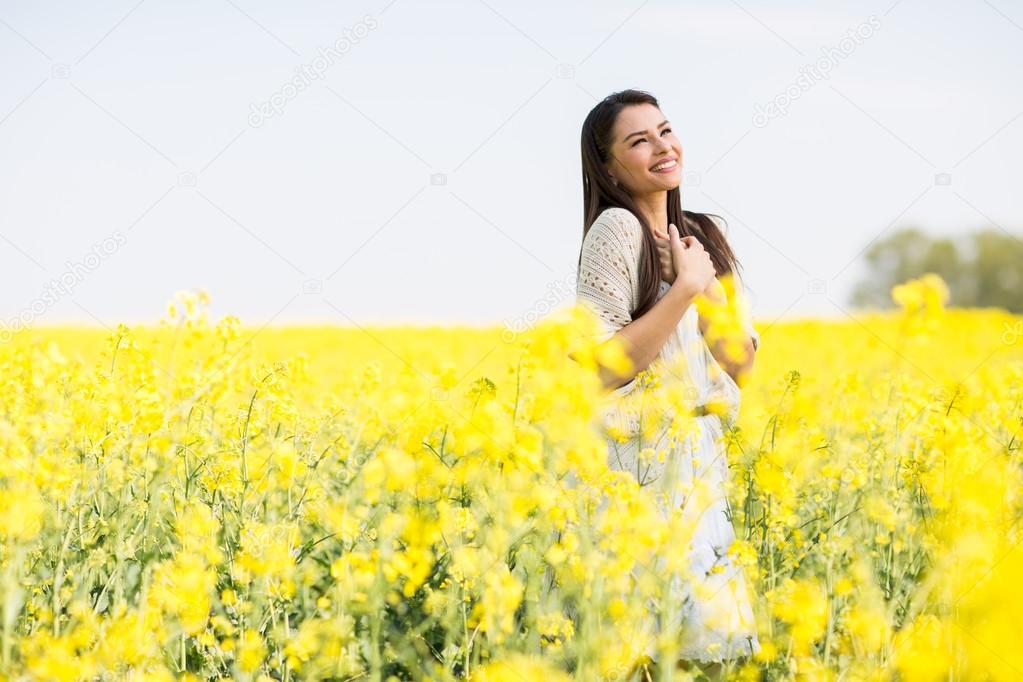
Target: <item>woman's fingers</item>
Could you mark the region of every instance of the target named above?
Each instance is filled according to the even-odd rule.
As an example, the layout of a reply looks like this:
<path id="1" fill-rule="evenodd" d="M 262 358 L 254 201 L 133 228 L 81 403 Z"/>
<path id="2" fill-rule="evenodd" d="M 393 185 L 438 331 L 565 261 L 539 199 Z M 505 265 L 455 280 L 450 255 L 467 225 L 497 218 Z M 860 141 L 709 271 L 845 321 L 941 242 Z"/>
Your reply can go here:
<path id="1" fill-rule="evenodd" d="M 670 248 L 658 247 L 658 259 L 663 266 L 673 267 L 673 257 Z"/>
<path id="2" fill-rule="evenodd" d="M 691 247 L 696 240 L 694 236 L 681 236 L 676 226 L 672 222 L 669 225 L 669 243 L 673 243 L 675 240 L 679 241 L 682 248 L 687 249 Z"/>
<path id="3" fill-rule="evenodd" d="M 671 246 L 669 241 L 656 238 L 655 241 L 657 249 L 657 253 L 660 270 L 661 278 L 666 281 L 670 282 L 674 281 L 675 271 L 674 259 L 672 255 Z"/>

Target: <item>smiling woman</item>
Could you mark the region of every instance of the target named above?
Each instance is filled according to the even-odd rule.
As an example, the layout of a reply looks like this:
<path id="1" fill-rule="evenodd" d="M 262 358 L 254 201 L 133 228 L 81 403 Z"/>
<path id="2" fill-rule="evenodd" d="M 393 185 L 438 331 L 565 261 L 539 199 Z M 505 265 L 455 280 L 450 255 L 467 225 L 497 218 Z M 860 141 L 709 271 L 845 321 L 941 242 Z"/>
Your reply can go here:
<path id="1" fill-rule="evenodd" d="M 576 297 L 602 321 L 601 342 L 619 336 L 635 366 L 631 376 L 605 377 L 611 389 L 605 418 L 609 468 L 631 473 L 658 501 L 666 520 L 679 512 L 692 529 L 692 540 L 686 552 L 687 575 L 671 575 L 673 603 L 655 605 L 656 622 L 651 629 L 678 628 L 677 649 L 683 658 L 704 664 L 738 659 L 761 650 L 752 613 L 750 591 L 742 566 L 733 561 L 729 549 L 735 538 L 727 492 L 729 475 L 722 432 L 738 415 L 741 389 L 703 337 L 695 299 L 702 294 L 717 296 L 720 284 L 715 275 L 732 275 L 737 262 L 717 224 L 707 215 L 682 211 L 680 193 L 682 147 L 652 95 L 630 89 L 605 98 L 590 113 L 582 128 L 582 149 L 584 200 L 584 236 L 579 262 Z M 668 369 L 667 375 L 685 386 L 686 401 L 678 408 L 694 415 L 696 430 L 683 438 L 670 434 L 667 456 L 657 462 L 643 455 L 649 441 L 625 398 L 646 388 L 636 375 L 649 366 Z M 748 317 L 742 321 L 747 332 L 746 357 L 739 369 L 751 367 L 755 335 Z M 657 654 L 653 638 L 645 652 L 652 658 Z M 660 249 L 658 234 L 668 235 Z"/>

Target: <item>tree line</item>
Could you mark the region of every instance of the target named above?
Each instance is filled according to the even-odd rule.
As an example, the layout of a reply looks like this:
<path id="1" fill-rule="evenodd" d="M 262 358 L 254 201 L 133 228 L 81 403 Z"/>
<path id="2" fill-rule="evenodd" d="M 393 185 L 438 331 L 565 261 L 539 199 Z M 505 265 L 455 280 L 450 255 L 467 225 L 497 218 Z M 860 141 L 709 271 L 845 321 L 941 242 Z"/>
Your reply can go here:
<path id="1" fill-rule="evenodd" d="M 966 236 L 953 238 L 933 236 L 915 227 L 907 227 L 873 243 L 864 254 L 868 270 L 852 292 L 852 303 L 858 306 L 884 308 L 893 306 L 890 291 L 894 285 L 930 272 L 940 275 L 948 285 L 950 292 L 949 305 L 960 307 L 999 307 L 1014 313 L 1023 313 L 1023 238 L 995 229 L 978 230 Z"/>

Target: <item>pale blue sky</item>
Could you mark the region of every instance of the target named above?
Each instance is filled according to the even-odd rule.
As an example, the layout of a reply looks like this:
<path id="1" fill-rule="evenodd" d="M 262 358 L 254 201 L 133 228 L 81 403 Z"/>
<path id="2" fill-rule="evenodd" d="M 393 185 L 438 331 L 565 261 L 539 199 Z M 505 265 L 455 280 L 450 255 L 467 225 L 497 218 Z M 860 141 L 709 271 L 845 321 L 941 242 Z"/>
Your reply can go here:
<path id="1" fill-rule="evenodd" d="M 882 232 L 911 224 L 948 234 L 990 225 L 1023 232 L 1023 88 L 1023 8 L 1006 0 L 842 2 L 543 2 L 499 0 L 270 3 L 263 0 L 36 2 L 0 2 L 0 319 L 35 324 L 156 320 L 175 290 L 204 286 L 212 295 L 214 316 L 235 313 L 245 322 L 516 322 L 546 310 L 544 298 L 568 304 L 581 235 L 579 126 L 596 99 L 629 86 L 657 95 L 686 149 L 686 208 L 723 214 L 746 273 L 755 315 L 761 321 L 841 313 L 862 264 L 859 253 Z M 787 113 L 754 122 L 754 112 L 791 89 Z M 316 54 L 348 34 L 355 40 L 330 64 Z M 829 78 L 797 79 L 827 54 L 832 68 Z M 278 111 L 256 122 L 252 106 L 276 98 Z M 296 93 L 283 90 L 300 71 L 310 86 Z M 65 290 L 46 294 L 48 281 L 64 279 Z M 842 41 L 858 28 L 866 38 Z"/>

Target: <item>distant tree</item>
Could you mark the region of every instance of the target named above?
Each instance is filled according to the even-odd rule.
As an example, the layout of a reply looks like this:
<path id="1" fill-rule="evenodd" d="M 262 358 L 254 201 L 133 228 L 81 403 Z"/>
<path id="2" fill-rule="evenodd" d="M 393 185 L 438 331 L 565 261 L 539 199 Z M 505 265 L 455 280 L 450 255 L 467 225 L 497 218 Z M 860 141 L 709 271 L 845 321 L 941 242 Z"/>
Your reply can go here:
<path id="1" fill-rule="evenodd" d="M 1000 307 L 1015 313 L 1023 313 L 1023 237 L 1015 237 L 998 230 L 984 230 L 976 232 L 963 239 L 935 238 L 915 226 L 900 230 L 870 246 L 864 255 L 868 267 L 865 277 L 855 286 L 851 300 L 854 305 L 884 308 L 894 306 L 889 292 L 894 285 L 930 272 L 938 273 L 948 285 L 951 293 L 949 304 L 962 307 Z"/>
<path id="2" fill-rule="evenodd" d="M 974 246 L 975 254 L 971 277 L 974 287 L 974 306 L 995 306 L 1004 308 L 1015 313 L 1023 312 L 1023 240 L 1013 238 L 1000 231 L 986 230 L 974 235 Z"/>
<path id="3" fill-rule="evenodd" d="M 868 264 L 866 276 L 855 287 L 852 298 L 853 305 L 891 308 L 894 304 L 889 293 L 892 286 L 929 272 L 934 272 L 943 278 L 951 290 L 950 305 L 963 305 L 962 279 L 967 268 L 959 251 L 951 240 L 934 238 L 918 228 L 912 227 L 899 230 L 886 238 L 872 244 L 863 256 Z"/>

